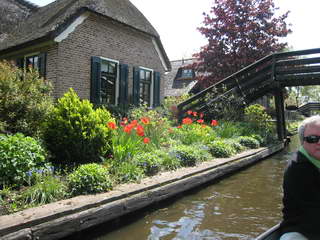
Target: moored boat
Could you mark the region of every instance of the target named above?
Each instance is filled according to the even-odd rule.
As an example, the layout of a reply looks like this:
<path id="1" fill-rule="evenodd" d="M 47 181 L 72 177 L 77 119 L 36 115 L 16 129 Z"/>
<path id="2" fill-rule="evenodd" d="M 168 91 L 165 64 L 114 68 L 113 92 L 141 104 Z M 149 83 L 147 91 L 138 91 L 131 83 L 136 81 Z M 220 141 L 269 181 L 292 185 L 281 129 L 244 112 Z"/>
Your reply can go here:
<path id="1" fill-rule="evenodd" d="M 279 240 L 280 236 L 280 224 L 278 224 L 269 229 L 265 232 L 258 236 L 255 240 Z"/>

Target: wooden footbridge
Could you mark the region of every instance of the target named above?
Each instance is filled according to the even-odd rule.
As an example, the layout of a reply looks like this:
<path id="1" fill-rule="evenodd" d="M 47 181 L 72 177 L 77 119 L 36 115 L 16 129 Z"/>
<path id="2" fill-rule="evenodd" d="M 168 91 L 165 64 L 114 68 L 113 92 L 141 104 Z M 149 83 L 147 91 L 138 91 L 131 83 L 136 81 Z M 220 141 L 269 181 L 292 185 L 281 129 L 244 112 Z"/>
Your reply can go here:
<path id="1" fill-rule="evenodd" d="M 297 108 L 297 111 L 301 113 L 303 115 L 309 117 L 307 116 L 311 116 L 312 111 L 316 111 L 315 110 L 319 111 L 320 109 L 320 102 L 309 102 L 307 103 L 302 105 Z"/>
<path id="2" fill-rule="evenodd" d="M 272 54 L 267 56 L 248 66 L 228 77 L 211 86 L 178 105 L 179 117 L 182 118 L 188 110 L 203 112 L 209 112 L 214 105 L 213 103 L 221 101 L 229 97 L 236 96 L 243 100 L 244 105 L 249 104 L 267 94 L 273 94 L 275 98 L 277 122 L 277 129 L 279 140 L 286 138 L 286 132 L 284 112 L 284 88 L 288 86 L 320 85 L 320 48 L 316 49 L 312 49 L 297 51 L 292 51 Z"/>

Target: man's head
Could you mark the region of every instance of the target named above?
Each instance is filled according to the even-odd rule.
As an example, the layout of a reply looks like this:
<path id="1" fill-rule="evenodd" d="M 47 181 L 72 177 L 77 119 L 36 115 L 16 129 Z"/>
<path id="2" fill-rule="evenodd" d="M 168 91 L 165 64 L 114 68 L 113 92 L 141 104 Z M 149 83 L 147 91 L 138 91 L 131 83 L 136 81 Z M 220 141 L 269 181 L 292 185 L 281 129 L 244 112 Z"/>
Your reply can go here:
<path id="1" fill-rule="evenodd" d="M 304 148 L 309 154 L 315 158 L 320 160 L 320 115 L 316 115 L 306 119 L 301 123 L 298 129 L 298 133 L 299 135 L 300 141 Z"/>

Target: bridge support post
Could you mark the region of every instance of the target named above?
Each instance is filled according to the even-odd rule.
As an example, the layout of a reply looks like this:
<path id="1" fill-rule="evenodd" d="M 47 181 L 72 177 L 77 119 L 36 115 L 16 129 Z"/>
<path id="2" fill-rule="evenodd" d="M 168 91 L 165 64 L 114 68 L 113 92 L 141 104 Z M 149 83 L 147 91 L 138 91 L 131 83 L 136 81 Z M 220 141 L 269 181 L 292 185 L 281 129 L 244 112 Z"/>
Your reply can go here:
<path id="1" fill-rule="evenodd" d="M 287 137 L 286 132 L 285 118 L 284 111 L 284 102 L 283 89 L 279 87 L 275 89 L 274 97 L 275 95 L 275 102 L 277 122 L 277 127 L 278 139 L 281 141 Z"/>

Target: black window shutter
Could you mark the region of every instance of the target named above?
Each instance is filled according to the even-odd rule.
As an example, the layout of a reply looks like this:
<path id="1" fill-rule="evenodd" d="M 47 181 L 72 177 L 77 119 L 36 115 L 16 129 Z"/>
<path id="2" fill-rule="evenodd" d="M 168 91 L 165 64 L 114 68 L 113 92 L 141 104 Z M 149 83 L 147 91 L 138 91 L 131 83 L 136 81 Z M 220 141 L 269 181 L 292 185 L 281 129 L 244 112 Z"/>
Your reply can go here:
<path id="1" fill-rule="evenodd" d="M 160 72 L 154 72 L 154 86 L 153 103 L 154 107 L 160 106 Z"/>
<path id="2" fill-rule="evenodd" d="M 91 58 L 91 82 L 90 101 L 93 103 L 98 104 L 100 103 L 101 85 L 101 58 L 95 56 Z"/>
<path id="3" fill-rule="evenodd" d="M 39 56 L 38 70 L 41 77 L 46 77 L 46 55 L 48 54 L 44 53 L 40 53 Z"/>
<path id="4" fill-rule="evenodd" d="M 139 106 L 140 92 L 140 68 L 138 67 L 134 67 L 133 70 L 133 103 L 135 106 Z"/>
<path id="5" fill-rule="evenodd" d="M 126 103 L 127 105 L 128 93 L 128 65 L 126 64 L 120 64 L 120 75 L 119 80 L 120 78 L 119 89 L 119 104 L 125 105 Z"/>
<path id="6" fill-rule="evenodd" d="M 178 79 L 182 77 L 182 68 L 179 68 L 176 75 L 175 79 Z"/>

